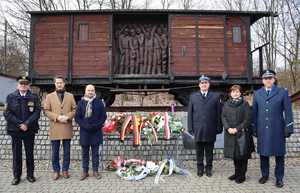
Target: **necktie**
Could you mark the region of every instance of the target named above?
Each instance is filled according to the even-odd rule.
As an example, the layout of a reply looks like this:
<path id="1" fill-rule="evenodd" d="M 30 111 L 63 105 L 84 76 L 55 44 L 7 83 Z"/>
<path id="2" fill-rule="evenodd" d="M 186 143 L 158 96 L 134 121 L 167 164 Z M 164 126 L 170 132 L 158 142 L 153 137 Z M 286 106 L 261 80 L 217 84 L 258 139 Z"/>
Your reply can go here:
<path id="1" fill-rule="evenodd" d="M 267 90 L 267 96 L 269 96 L 270 92 L 270 90 Z"/>
<path id="2" fill-rule="evenodd" d="M 205 99 L 206 97 L 206 93 L 202 93 L 202 95 Z"/>

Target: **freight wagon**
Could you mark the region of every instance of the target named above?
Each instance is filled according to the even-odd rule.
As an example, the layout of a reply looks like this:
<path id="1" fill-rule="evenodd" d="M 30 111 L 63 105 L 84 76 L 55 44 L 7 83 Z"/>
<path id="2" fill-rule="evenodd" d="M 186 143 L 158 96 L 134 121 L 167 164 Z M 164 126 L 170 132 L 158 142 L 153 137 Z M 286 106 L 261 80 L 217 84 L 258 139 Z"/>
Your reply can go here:
<path id="1" fill-rule="evenodd" d="M 62 76 L 66 78 L 68 85 L 68 90 L 72 92 L 77 96 L 82 96 L 85 84 L 96 84 L 97 91 L 105 100 L 108 106 L 112 104 L 116 94 L 128 92 L 168 92 L 174 95 L 183 105 L 187 105 L 189 95 L 197 86 L 198 77 L 202 74 L 206 74 L 212 78 L 212 88 L 223 92 L 229 85 L 237 83 L 248 89 L 252 89 L 260 86 L 260 81 L 253 73 L 253 66 L 251 48 L 251 25 L 263 17 L 276 16 L 271 12 L 226 11 L 182 10 L 91 10 L 87 11 L 67 11 L 31 12 L 31 23 L 29 73 L 33 85 L 38 86 L 42 92 L 49 92 L 52 88 L 52 80 L 54 76 Z M 258 69 L 262 71 L 262 60 Z"/>

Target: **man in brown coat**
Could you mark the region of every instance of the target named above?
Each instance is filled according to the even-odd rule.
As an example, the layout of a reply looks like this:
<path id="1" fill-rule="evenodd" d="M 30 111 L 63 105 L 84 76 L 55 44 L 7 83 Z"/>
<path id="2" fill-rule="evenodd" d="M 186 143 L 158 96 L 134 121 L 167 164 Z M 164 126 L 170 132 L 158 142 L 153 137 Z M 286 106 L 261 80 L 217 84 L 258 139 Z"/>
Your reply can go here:
<path id="1" fill-rule="evenodd" d="M 76 104 L 74 97 L 71 93 L 65 91 L 65 82 L 64 78 L 60 77 L 54 78 L 54 82 L 56 90 L 46 96 L 44 103 L 44 111 L 46 115 L 50 121 L 50 128 L 49 133 L 52 146 L 52 165 L 54 173 L 53 179 L 55 180 L 59 179 L 60 175 L 59 151 L 61 142 L 62 140 L 63 147 L 64 153 L 63 151 L 63 156 L 62 173 L 64 178 L 68 178 L 70 177 L 68 172 L 69 168 L 70 160 L 70 142 L 73 135 L 72 120 L 75 114 Z"/>

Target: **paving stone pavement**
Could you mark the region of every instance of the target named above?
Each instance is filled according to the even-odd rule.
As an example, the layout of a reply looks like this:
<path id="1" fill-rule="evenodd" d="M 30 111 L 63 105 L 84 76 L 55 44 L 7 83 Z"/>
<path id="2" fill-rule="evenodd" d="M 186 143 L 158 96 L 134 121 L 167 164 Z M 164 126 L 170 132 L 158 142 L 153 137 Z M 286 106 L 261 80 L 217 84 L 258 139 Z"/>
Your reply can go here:
<path id="1" fill-rule="evenodd" d="M 286 160 L 286 167 L 285 184 L 284 188 L 280 189 L 274 186 L 275 180 L 273 175 L 274 159 L 272 159 L 270 169 L 271 173 L 270 180 L 264 185 L 258 184 L 258 180 L 260 176 L 259 169 L 259 159 L 254 159 L 250 160 L 248 170 L 246 183 L 241 184 L 237 184 L 228 180 L 227 177 L 231 175 L 233 171 L 233 163 L 229 160 L 218 160 L 214 161 L 214 173 L 213 177 L 209 178 L 205 176 L 200 178 L 196 176 L 195 162 L 191 161 L 182 163 L 191 172 L 191 176 L 186 177 L 175 175 L 163 178 L 159 185 L 154 185 L 154 177 L 148 177 L 143 180 L 136 182 L 121 180 L 115 173 L 104 171 L 102 180 L 97 180 L 91 177 L 84 181 L 79 181 L 80 171 L 80 162 L 76 161 L 72 162 L 70 171 L 71 175 L 71 179 L 60 179 L 54 182 L 51 178 L 50 161 L 36 161 L 36 170 L 35 174 L 38 181 L 32 184 L 25 179 L 26 173 L 23 172 L 22 180 L 20 184 L 16 186 L 9 185 L 12 179 L 11 165 L 11 161 L 3 160 L 0 161 L 0 192 L 11 193 L 52 193 L 56 192 L 65 193 L 91 193 L 95 192 L 108 193 L 191 193 L 207 192 L 216 193 L 256 193 L 269 192 L 267 193 L 283 192 L 287 193 L 291 192 L 300 193 L 300 158 L 290 158 Z"/>

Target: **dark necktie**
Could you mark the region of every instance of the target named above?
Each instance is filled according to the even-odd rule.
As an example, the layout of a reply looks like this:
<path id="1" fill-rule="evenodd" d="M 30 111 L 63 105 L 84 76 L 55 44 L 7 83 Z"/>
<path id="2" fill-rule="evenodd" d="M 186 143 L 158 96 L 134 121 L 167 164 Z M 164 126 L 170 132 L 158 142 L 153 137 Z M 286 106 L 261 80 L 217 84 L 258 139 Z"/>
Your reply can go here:
<path id="1" fill-rule="evenodd" d="M 267 96 L 269 96 L 270 92 L 270 90 L 267 90 Z"/>
<path id="2" fill-rule="evenodd" d="M 57 92 L 58 97 L 61 103 L 63 102 L 64 96 L 64 92 Z"/>
<path id="3" fill-rule="evenodd" d="M 206 98 L 206 94 L 204 93 L 202 93 L 203 98 Z"/>

